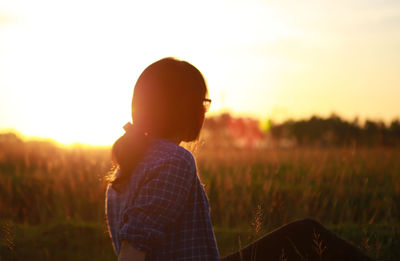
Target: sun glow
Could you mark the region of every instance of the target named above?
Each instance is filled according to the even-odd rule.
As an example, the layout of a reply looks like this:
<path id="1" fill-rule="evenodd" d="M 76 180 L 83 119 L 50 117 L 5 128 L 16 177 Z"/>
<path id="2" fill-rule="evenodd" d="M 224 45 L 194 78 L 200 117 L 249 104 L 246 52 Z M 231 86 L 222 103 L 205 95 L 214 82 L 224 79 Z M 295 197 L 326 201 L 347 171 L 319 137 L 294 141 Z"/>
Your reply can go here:
<path id="1" fill-rule="evenodd" d="M 394 33 L 398 28 L 386 27 L 387 35 L 380 31 L 381 41 L 369 36 L 379 34 L 360 27 L 365 24 L 386 21 L 385 18 L 398 16 L 400 8 L 390 6 L 378 8 L 371 4 L 351 18 L 358 5 L 351 7 L 340 22 L 336 20 L 336 14 L 343 11 L 339 4 L 328 6 L 315 6 L 289 1 L 290 5 L 257 1 L 83 1 L 74 0 L 66 2 L 43 0 L 36 1 L 8 0 L 0 4 L 0 129 L 14 128 L 29 136 L 50 137 L 64 143 L 111 144 L 122 132 L 122 127 L 130 118 L 130 102 L 134 84 L 141 71 L 149 64 L 163 57 L 172 56 L 187 60 L 200 69 L 207 79 L 212 100 L 211 114 L 224 110 L 261 117 L 273 117 L 275 111 L 286 111 L 285 117 L 297 117 L 316 113 L 328 114 L 333 111 L 347 115 L 364 114 L 388 118 L 398 114 L 395 97 L 400 96 L 396 71 L 400 54 L 394 47 L 400 40 Z M 376 99 L 375 107 L 371 108 L 368 96 Z M 374 87 L 383 82 L 386 92 Z M 353 103 L 359 93 L 365 98 Z M 360 47 L 361 39 L 373 39 L 365 42 Z"/>
<path id="2" fill-rule="evenodd" d="M 14 126 L 23 132 L 37 137 L 53 137 L 63 143 L 81 142 L 93 144 L 110 144 L 121 132 L 120 126 L 130 120 L 130 101 L 134 83 L 141 71 L 150 63 L 160 58 L 171 55 L 190 61 L 204 73 L 210 86 L 210 93 L 214 97 L 220 86 L 233 84 L 237 79 L 221 79 L 220 74 L 233 72 L 237 65 L 221 67 L 216 60 L 219 54 L 224 59 L 231 59 L 224 48 L 232 43 L 239 45 L 245 45 L 257 35 L 257 28 L 246 30 L 249 26 L 236 19 L 241 11 L 236 7 L 224 14 L 219 13 L 222 7 L 210 9 L 207 5 L 192 5 L 187 3 L 158 1 L 156 6 L 149 2 L 119 2 L 115 4 L 92 1 L 74 1 L 62 4 L 51 1 L 34 2 L 22 1 L 18 3 L 10 2 L 7 6 L 15 22 L 2 25 L 1 34 L 7 39 L 2 44 L 2 64 L 7 76 L 0 81 L 3 95 L 8 97 L 9 102 L 2 111 L 2 120 L 6 123 L 17 115 L 20 119 L 13 122 Z M 279 27 L 271 26 L 270 33 L 262 35 L 272 39 L 282 33 Z M 212 111 L 221 109 L 218 99 L 214 99 Z M 252 6 L 252 11 L 261 12 Z M 243 76 L 242 83 L 247 80 Z"/>

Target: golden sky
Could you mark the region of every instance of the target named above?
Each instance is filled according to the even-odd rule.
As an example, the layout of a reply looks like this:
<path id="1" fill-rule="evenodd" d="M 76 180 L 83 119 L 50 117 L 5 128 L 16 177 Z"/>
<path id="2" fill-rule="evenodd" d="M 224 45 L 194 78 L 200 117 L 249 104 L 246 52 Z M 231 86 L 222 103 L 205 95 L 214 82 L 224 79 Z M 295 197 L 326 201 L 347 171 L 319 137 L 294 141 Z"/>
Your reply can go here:
<path id="1" fill-rule="evenodd" d="M 355 117 L 390 120 L 400 115 L 400 1 L 374 1 L 358 0 L 336 1 L 309 1 L 291 0 L 269 1 L 234 0 L 224 1 L 165 1 L 73 0 L 65 1 L 43 0 L 2 0 L 0 4 L 0 129 L 15 129 L 28 136 L 49 137 L 64 143 L 77 142 L 95 144 L 111 144 L 122 132 L 122 127 L 130 118 L 130 102 L 134 84 L 141 71 L 152 62 L 167 56 L 174 56 L 189 61 L 201 70 L 206 77 L 213 101 L 211 112 L 226 110 L 238 114 L 277 119 L 308 117 L 314 114 L 326 116 L 334 112 L 348 119 Z"/>

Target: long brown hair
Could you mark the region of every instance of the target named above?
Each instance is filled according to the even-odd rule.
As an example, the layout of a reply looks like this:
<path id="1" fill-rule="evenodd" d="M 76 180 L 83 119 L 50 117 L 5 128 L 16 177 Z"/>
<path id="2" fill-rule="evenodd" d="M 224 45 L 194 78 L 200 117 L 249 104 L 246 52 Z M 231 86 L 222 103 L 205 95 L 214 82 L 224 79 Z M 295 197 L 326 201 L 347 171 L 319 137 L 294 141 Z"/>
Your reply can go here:
<path id="1" fill-rule="evenodd" d="M 112 160 L 119 174 L 112 179 L 111 183 L 114 189 L 120 190 L 121 186 L 126 183 L 134 169 L 145 153 L 148 147 L 149 137 L 157 137 L 175 140 L 192 141 L 198 138 L 204 118 L 203 100 L 207 95 L 208 91 L 204 78 L 198 69 L 186 61 L 181 61 L 174 58 L 164 58 L 148 66 L 142 73 L 135 84 L 132 102 L 132 123 L 125 126 L 126 133 L 118 139 L 117 139 L 112 148 Z"/>

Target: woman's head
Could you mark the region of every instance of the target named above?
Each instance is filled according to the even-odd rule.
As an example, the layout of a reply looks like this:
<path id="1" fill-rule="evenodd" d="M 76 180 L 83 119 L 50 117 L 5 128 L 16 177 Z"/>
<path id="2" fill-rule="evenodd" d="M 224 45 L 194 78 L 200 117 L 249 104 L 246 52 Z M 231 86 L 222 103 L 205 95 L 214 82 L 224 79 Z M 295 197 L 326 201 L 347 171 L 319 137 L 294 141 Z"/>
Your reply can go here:
<path id="1" fill-rule="evenodd" d="M 187 62 L 178 60 L 173 58 L 165 58 L 152 64 L 145 69 L 137 80 L 134 90 L 132 102 L 132 116 L 133 126 L 126 128 L 126 133 L 115 142 L 112 149 L 112 158 L 114 163 L 119 171 L 119 175 L 112 180 L 113 187 L 118 190 L 119 185 L 129 178 L 131 173 L 146 151 L 149 137 L 155 137 L 164 138 L 179 142 L 182 141 L 192 141 L 198 138 L 204 119 L 205 110 L 204 103 L 207 99 L 208 92 L 204 78 L 197 68 Z"/>
<path id="2" fill-rule="evenodd" d="M 207 89 L 205 81 L 199 70 L 187 62 L 178 60 L 173 58 L 165 58 L 152 64 L 145 69 L 138 79 L 135 86 L 132 102 L 132 119 L 135 126 L 143 131 L 148 133 L 152 136 L 170 139 L 188 141 L 194 140 L 198 137 L 204 118 L 204 111 L 203 102 L 207 95 Z"/>

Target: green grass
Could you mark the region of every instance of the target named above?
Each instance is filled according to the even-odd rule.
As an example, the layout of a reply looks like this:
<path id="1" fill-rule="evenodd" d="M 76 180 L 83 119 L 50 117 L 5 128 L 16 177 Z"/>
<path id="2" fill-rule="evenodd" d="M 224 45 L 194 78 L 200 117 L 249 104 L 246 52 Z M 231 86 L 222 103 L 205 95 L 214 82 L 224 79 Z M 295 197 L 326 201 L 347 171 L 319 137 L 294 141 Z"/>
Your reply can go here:
<path id="1" fill-rule="evenodd" d="M 1 223 L 0 260 L 75 260 L 117 260 L 113 251 L 110 240 L 106 232 L 104 225 L 100 223 L 87 223 L 72 221 L 61 221 L 48 224 L 32 225 L 26 225 L 3 221 Z M 397 260 L 400 255 L 400 232 L 399 227 L 395 228 L 387 224 L 361 225 L 347 224 L 326 226 L 327 228 L 336 233 L 343 238 L 359 246 L 370 255 L 380 260 Z M 252 230 L 247 228 L 231 228 L 215 227 L 214 229 L 221 256 L 228 254 L 237 250 L 240 245 L 243 247 L 257 238 Z M 260 237 L 265 232 L 260 232 Z"/>
<path id="2" fill-rule="evenodd" d="M 2 222 L 2 240 L 0 246 L 0 260 L 74 260 L 78 261 L 91 260 L 111 260 L 116 259 L 112 248 L 111 241 L 106 233 L 104 225 L 96 223 L 84 223 L 68 221 L 47 224 L 31 225 L 15 224 L 11 222 Z"/>

